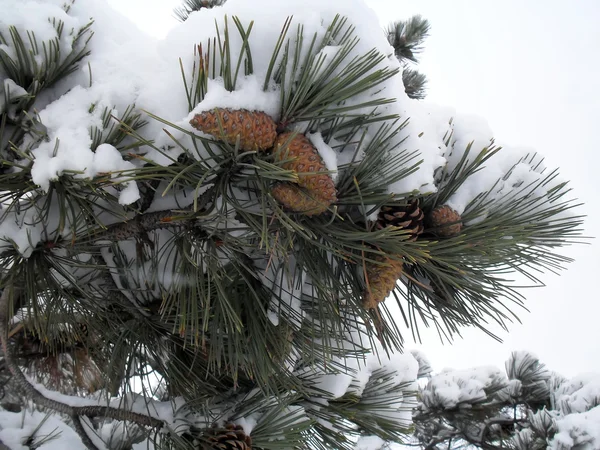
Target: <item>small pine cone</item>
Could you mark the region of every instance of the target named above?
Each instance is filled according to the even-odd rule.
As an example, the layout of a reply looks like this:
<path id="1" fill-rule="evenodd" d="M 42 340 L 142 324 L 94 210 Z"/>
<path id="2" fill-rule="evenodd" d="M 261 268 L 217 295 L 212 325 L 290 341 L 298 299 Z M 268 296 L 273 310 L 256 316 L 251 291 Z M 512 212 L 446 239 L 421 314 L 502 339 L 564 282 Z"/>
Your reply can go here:
<path id="1" fill-rule="evenodd" d="M 272 147 L 277 136 L 276 131 L 276 124 L 270 116 L 263 112 L 258 111 L 238 110 L 216 108 L 212 111 L 205 111 L 194 116 L 190 123 L 193 127 L 201 131 L 212 135 L 219 139 L 235 146 L 238 136 L 240 140 L 240 148 L 245 151 L 255 151 L 266 150 Z"/>
<path id="2" fill-rule="evenodd" d="M 252 450 L 252 438 L 244 432 L 242 426 L 229 423 L 222 428 L 217 427 L 212 429 L 207 432 L 208 437 L 203 447 L 204 450 Z"/>
<path id="3" fill-rule="evenodd" d="M 286 208 L 294 212 L 303 213 L 304 215 L 311 216 L 320 214 L 326 211 L 331 203 L 317 197 L 313 196 L 303 189 L 292 183 L 279 183 L 274 186 L 271 193 L 276 200 Z"/>
<path id="4" fill-rule="evenodd" d="M 376 226 L 379 230 L 389 226 L 401 228 L 410 231 L 409 240 L 414 241 L 423 233 L 424 227 L 424 213 L 420 208 L 418 198 L 405 205 L 383 206 L 377 218 Z"/>
<path id="5" fill-rule="evenodd" d="M 331 177 L 326 173 L 327 169 L 320 156 L 317 150 L 305 136 L 301 134 L 297 134 L 290 140 L 293 135 L 290 131 L 277 136 L 275 144 L 276 157 L 280 160 L 291 160 L 281 165 L 287 170 L 295 170 L 298 174 L 298 185 L 306 189 L 312 195 L 321 199 L 330 204 L 337 200 L 337 195 L 334 183 Z M 287 149 L 282 150 L 279 149 L 288 141 Z"/>
<path id="6" fill-rule="evenodd" d="M 397 280 L 402 276 L 403 270 L 403 262 L 390 258 L 378 257 L 377 260 L 383 264 L 372 263 L 372 262 L 366 264 L 366 275 L 368 283 L 363 295 L 363 307 L 366 309 L 373 309 L 377 308 L 378 304 L 384 301 L 391 291 L 395 288 Z"/>
<path id="7" fill-rule="evenodd" d="M 428 224 L 432 229 L 431 231 L 441 237 L 453 237 L 459 235 L 462 228 L 461 215 L 447 205 L 443 205 L 436 208 L 428 215 Z"/>

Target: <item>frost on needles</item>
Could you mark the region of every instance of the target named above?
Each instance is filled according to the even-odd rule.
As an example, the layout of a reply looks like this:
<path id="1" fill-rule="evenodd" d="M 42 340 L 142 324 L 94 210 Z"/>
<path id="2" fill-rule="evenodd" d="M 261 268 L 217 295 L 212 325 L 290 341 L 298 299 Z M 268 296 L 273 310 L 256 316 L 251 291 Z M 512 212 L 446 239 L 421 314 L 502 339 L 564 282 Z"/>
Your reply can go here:
<path id="1" fill-rule="evenodd" d="M 375 14 L 359 0 L 229 2 L 192 13 L 162 41 L 143 34 L 99 0 L 44 2 L 0 0 L 0 202 L 0 288 L 0 335 L 3 350 L 2 375 L 6 388 L 0 423 L 14 423 L 8 405 L 34 404 L 40 410 L 23 417 L 21 445 L 37 448 L 75 446 L 79 448 L 364 449 L 409 439 L 420 364 L 411 354 L 402 354 L 404 337 L 424 325 L 436 327 L 449 340 L 463 327 L 474 326 L 487 333 L 490 320 L 504 326 L 522 312 L 523 296 L 510 282 L 518 273 L 537 285 L 539 271 L 559 269 L 569 260 L 557 252 L 579 239 L 581 222 L 566 183 L 535 154 L 496 144 L 485 122 L 408 98 L 404 79 L 405 63 L 399 60 Z"/>

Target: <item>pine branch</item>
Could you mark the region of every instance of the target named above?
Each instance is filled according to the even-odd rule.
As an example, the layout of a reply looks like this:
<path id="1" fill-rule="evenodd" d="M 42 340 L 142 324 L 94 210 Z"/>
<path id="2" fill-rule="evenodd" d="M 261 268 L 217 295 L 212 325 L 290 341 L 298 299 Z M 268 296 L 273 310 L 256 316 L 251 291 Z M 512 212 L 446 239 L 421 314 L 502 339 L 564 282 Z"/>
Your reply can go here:
<path id="1" fill-rule="evenodd" d="M 405 91 L 409 98 L 420 100 L 424 99 L 426 96 L 426 91 L 427 79 L 425 75 L 415 70 L 405 67 L 403 70 L 402 77 L 405 88 Z"/>
<path id="2" fill-rule="evenodd" d="M 305 38 L 303 28 L 299 25 L 297 30 L 296 45 L 290 50 L 290 39 L 287 40 L 278 70 L 273 75 L 274 81 L 282 86 L 281 126 L 285 128 L 289 123 L 299 121 L 332 118 L 341 114 L 349 114 L 354 110 L 367 107 L 374 108 L 391 102 L 391 99 L 375 98 L 367 102 L 345 106 L 346 101 L 359 94 L 369 91 L 374 91 L 377 86 L 397 74 L 398 70 L 387 67 L 377 70 L 373 69 L 387 57 L 374 49 L 361 56 L 347 59 L 358 42 L 354 32 L 354 27 L 347 24 L 347 19 L 338 15 L 330 24 L 324 37 L 318 41 L 316 32 L 312 37 L 307 52 L 303 54 L 301 44 Z M 337 50 L 332 56 L 322 52 L 326 47 L 335 43 Z M 273 62 L 278 58 L 282 45 L 276 45 L 272 58 Z M 289 28 L 285 27 L 282 31 L 282 42 Z M 288 71 L 288 61 L 294 61 Z"/>
<path id="3" fill-rule="evenodd" d="M 0 70 L 18 86 L 26 91 L 27 95 L 17 95 L 13 96 L 8 92 L 4 92 L 4 99 L 0 103 L 7 106 L 0 109 L 0 154 L 10 161 L 14 160 L 14 155 L 10 148 L 14 145 L 19 145 L 26 134 L 31 125 L 32 117 L 31 109 L 37 97 L 43 90 L 51 87 L 59 81 L 78 70 L 80 62 L 91 53 L 87 45 L 93 34 L 91 28 L 93 21 L 88 23 L 77 31 L 73 38 L 72 45 L 72 51 L 66 55 L 61 54 L 61 44 L 60 40 L 64 27 L 64 22 L 49 17 L 49 21 L 55 27 L 57 36 L 49 41 L 38 42 L 35 32 L 29 32 L 27 38 L 23 37 L 15 26 L 8 26 L 10 39 L 0 34 L 0 43 L 5 47 L 0 50 Z"/>
<path id="4" fill-rule="evenodd" d="M 400 61 L 408 60 L 415 63 L 418 62 L 417 56 L 423 50 L 423 42 L 428 36 L 430 28 L 429 22 L 418 14 L 405 21 L 396 22 L 390 25 L 387 29 L 387 36 L 390 43 L 394 48 L 396 56 Z"/>
<path id="5" fill-rule="evenodd" d="M 180 7 L 174 9 L 174 13 L 177 19 L 183 22 L 188 19 L 192 12 L 200 11 L 203 9 L 207 9 L 223 5 L 226 0 L 184 0 L 184 5 Z"/>
<path id="6" fill-rule="evenodd" d="M 90 450 L 99 450 L 97 446 L 93 442 L 85 429 L 82 424 L 80 415 L 74 414 L 71 417 L 73 427 L 82 440 L 85 446 Z"/>

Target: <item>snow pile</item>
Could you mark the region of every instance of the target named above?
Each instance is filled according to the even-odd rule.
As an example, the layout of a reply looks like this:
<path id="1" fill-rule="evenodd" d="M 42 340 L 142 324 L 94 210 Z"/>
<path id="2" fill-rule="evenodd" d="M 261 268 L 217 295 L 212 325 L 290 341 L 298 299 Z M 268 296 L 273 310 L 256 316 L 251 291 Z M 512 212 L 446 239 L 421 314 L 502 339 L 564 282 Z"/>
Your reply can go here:
<path id="1" fill-rule="evenodd" d="M 577 448 L 600 448 L 600 374 L 588 374 L 576 377 L 571 380 L 564 381 L 553 394 L 554 404 L 559 413 L 555 419 L 555 426 L 557 431 L 550 443 L 549 448 L 553 450 L 559 450 Z"/>
<path id="2" fill-rule="evenodd" d="M 334 182 L 337 180 L 338 176 L 337 168 L 339 167 L 337 162 L 338 156 L 334 149 L 331 148 L 328 144 L 324 142 L 322 135 L 319 133 L 312 133 L 308 134 L 308 138 L 318 151 L 324 163 L 327 170 L 330 171 L 330 175 Z"/>
<path id="3" fill-rule="evenodd" d="M 376 436 L 364 436 L 359 439 L 356 445 L 356 450 L 381 450 L 384 446 L 385 442 L 380 438 Z"/>
<path id="4" fill-rule="evenodd" d="M 13 1 L 3 0 L 2 4 L 2 15 L 0 19 L 0 28 L 3 32 L 3 36 L 7 38 L 12 34 L 4 32 L 11 26 L 22 36 L 27 36 L 27 32 L 34 30 L 37 43 L 52 41 L 57 42 L 62 62 L 72 49 L 72 36 L 67 31 L 80 28 L 81 24 L 78 19 L 66 13 L 62 6 L 64 2 L 60 0 L 51 0 L 43 2 L 33 1 Z M 29 40 L 24 40 L 24 51 L 35 55 L 34 59 L 39 64 L 43 63 L 43 53 Z M 16 50 L 10 46 L 0 44 L 0 50 L 6 53 L 13 60 L 17 58 Z M 57 28 L 58 22 L 63 22 L 66 32 L 59 34 Z M 54 23 L 49 18 L 57 19 Z"/>
<path id="5" fill-rule="evenodd" d="M 7 411 L 0 409 L 0 442 L 7 446 L 12 450 L 27 450 L 30 448 L 34 448 L 42 450 L 63 450 L 67 448 L 75 450 L 85 448 L 80 438 L 75 431 L 62 421 L 61 421 L 57 415 L 46 415 L 37 411 L 24 411 L 19 413 Z M 25 444 L 29 442 L 29 446 Z"/>
<path id="6" fill-rule="evenodd" d="M 556 425 L 558 432 L 552 439 L 548 448 L 553 450 L 578 449 L 582 448 L 589 449 L 599 448 L 600 444 L 600 405 L 586 412 L 573 413 L 556 419 Z"/>
<path id="7" fill-rule="evenodd" d="M 447 369 L 436 375 L 432 376 L 426 387 L 422 393 L 422 404 L 425 409 L 434 409 L 438 408 L 447 409 L 451 409 L 465 405 L 484 402 L 488 400 L 488 394 L 492 391 L 496 391 L 498 387 L 506 384 L 506 376 L 497 368 L 490 366 L 484 366 L 475 368 L 462 370 L 457 370 Z"/>

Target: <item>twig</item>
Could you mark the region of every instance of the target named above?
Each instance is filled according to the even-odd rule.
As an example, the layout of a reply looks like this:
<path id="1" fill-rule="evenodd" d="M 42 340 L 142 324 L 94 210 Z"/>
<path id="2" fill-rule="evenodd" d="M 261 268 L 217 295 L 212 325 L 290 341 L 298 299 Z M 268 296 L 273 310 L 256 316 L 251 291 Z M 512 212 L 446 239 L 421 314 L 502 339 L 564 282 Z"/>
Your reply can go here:
<path id="1" fill-rule="evenodd" d="M 9 332 L 8 336 L 9 340 L 11 338 L 17 333 L 23 329 L 23 324 L 22 322 L 18 324 Z"/>
<path id="2" fill-rule="evenodd" d="M 520 419 L 515 417 L 513 418 L 505 418 L 499 417 L 490 419 L 485 421 L 485 425 L 482 430 L 479 437 L 479 441 L 483 442 L 486 436 L 487 431 L 489 430 L 490 426 L 495 425 L 515 425 L 521 423 L 526 423 L 528 419 Z"/>
<path id="3" fill-rule="evenodd" d="M 73 427 L 80 437 L 85 446 L 90 450 L 99 450 L 97 446 L 93 442 L 87 433 L 81 422 L 80 415 L 72 415 L 71 418 L 73 422 Z"/>
<path id="4" fill-rule="evenodd" d="M 103 240 L 120 241 L 125 240 L 159 229 L 163 229 L 182 226 L 185 223 L 189 223 L 195 221 L 194 212 L 201 211 L 207 212 L 206 208 L 214 194 L 214 188 L 209 188 L 198 198 L 197 207 L 197 211 L 194 210 L 194 204 L 184 209 L 175 211 L 171 210 L 167 210 L 157 211 L 149 213 L 139 214 L 130 220 L 113 224 L 95 233 L 91 231 L 88 238 L 93 241 Z M 188 218 L 184 214 L 191 214 Z"/>

